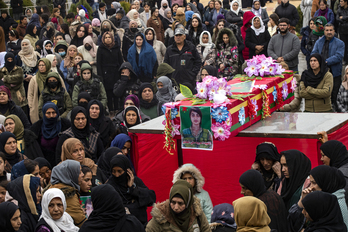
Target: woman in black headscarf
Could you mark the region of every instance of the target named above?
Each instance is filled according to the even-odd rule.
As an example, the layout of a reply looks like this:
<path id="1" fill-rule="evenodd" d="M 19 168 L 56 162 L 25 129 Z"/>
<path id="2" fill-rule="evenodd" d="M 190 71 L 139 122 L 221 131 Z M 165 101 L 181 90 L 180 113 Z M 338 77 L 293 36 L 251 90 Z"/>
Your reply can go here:
<path id="1" fill-rule="evenodd" d="M 145 82 L 144 84 L 143 82 L 139 88 L 139 97 L 138 95 L 140 102 L 140 109 L 144 114 L 148 116 L 152 119 L 158 117 L 160 113 L 159 111 L 158 113 L 158 101 L 154 92 L 154 89 L 151 83 L 147 83 Z"/>
<path id="2" fill-rule="evenodd" d="M 111 168 L 110 164 L 113 157 L 117 155 L 123 155 L 122 151 L 120 148 L 116 147 L 110 147 L 99 157 L 98 162 L 98 166 L 102 171 L 107 178 L 109 178 L 111 175 Z"/>
<path id="3" fill-rule="evenodd" d="M 21 218 L 21 212 L 18 206 L 11 202 L 4 202 L 0 204 L 0 231 L 5 232 L 11 232 L 18 231 L 22 223 Z"/>
<path id="4" fill-rule="evenodd" d="M 332 111 L 331 102 L 335 104 L 336 98 L 331 100 L 331 95 L 333 87 L 333 77 L 329 70 L 327 66 L 326 61 L 320 54 L 312 54 L 310 57 L 310 68 L 302 73 L 300 84 L 300 97 L 305 98 L 305 111 L 310 112 L 328 112 Z"/>
<path id="5" fill-rule="evenodd" d="M 100 135 L 93 127 L 89 126 L 89 122 L 88 115 L 86 111 L 83 107 L 77 106 L 72 109 L 71 115 L 71 127 L 62 133 L 59 138 L 57 145 L 56 154 L 56 161 L 58 164 L 61 160 L 61 156 L 62 146 L 65 140 L 69 138 L 76 138 L 80 140 L 84 146 L 86 158 L 89 158 L 96 162 L 104 150 L 103 142 L 100 138 Z"/>
<path id="6" fill-rule="evenodd" d="M 88 111 L 90 126 L 92 126 L 96 131 L 100 133 L 100 138 L 102 141 L 105 149 L 109 147 L 111 142 L 116 135 L 116 130 L 110 118 L 104 116 L 104 108 L 102 103 L 98 100 L 94 99 L 89 102 L 88 107 Z"/>
<path id="7" fill-rule="evenodd" d="M 76 28 L 76 34 L 71 41 L 70 45 L 76 45 L 74 46 L 78 47 L 83 45 L 83 40 L 86 38 L 87 34 L 86 27 L 82 24 L 80 25 Z"/>
<path id="8" fill-rule="evenodd" d="M 19 230 L 25 232 L 30 232 L 34 231 L 37 223 L 39 219 L 41 212 L 41 204 L 40 206 L 41 198 L 41 193 L 40 178 L 29 175 L 24 175 L 12 181 L 7 185 L 7 189 L 9 193 L 12 197 L 18 201 L 18 205 L 21 212 L 21 216 L 22 224 Z"/>
<path id="9" fill-rule="evenodd" d="M 118 192 L 109 185 L 101 185 L 94 188 L 92 192 L 91 197 L 93 204 L 93 210 L 88 219 L 83 225 L 80 230 L 80 232 L 90 232 L 94 231 L 113 232 L 145 232 L 144 227 L 135 216 L 130 214 L 126 214 L 126 213 L 121 197 Z"/>
<path id="10" fill-rule="evenodd" d="M 344 225 L 342 214 L 340 210 L 339 205 L 337 201 L 337 197 L 331 194 L 320 191 L 316 191 L 309 194 L 301 201 L 304 207 L 303 211 L 302 211 L 306 218 L 310 222 L 308 226 L 304 231 L 306 232 L 319 231 L 326 231 L 330 232 L 347 231 L 347 227 Z"/>
<path id="11" fill-rule="evenodd" d="M 39 164 L 39 174 L 41 177 L 41 181 L 40 179 L 41 185 L 44 189 L 50 182 L 51 174 L 52 170 L 52 166 L 51 165 L 46 159 L 42 157 L 39 157 L 34 160 L 35 161 Z"/>
<path id="12" fill-rule="evenodd" d="M 6 157 L 5 167 L 5 171 L 10 174 L 13 165 L 25 159 L 27 159 L 27 157 L 21 153 L 20 152 L 17 147 L 17 141 L 15 135 L 9 132 L 4 132 L 0 134 L 0 151 L 4 153 Z"/>
<path id="13" fill-rule="evenodd" d="M 213 232 L 235 232 L 237 227 L 236 223 L 234 219 L 234 208 L 231 204 L 225 203 L 217 205 L 213 208 L 213 211 L 211 217 L 211 222 L 210 226 L 211 226 Z"/>
<path id="14" fill-rule="evenodd" d="M 131 127 L 135 126 L 142 123 L 141 117 L 140 116 L 139 109 L 135 106 L 128 106 L 123 112 L 123 121 L 124 125 L 127 129 L 127 130 Z"/>
<path id="15" fill-rule="evenodd" d="M 145 226 L 147 222 L 147 207 L 152 206 L 152 204 L 156 202 L 156 196 L 154 191 L 147 188 L 141 179 L 137 177 L 133 174 L 132 168 L 129 160 L 126 156 L 122 155 L 117 155 L 112 158 L 111 163 L 111 169 L 112 175 L 106 183 L 109 184 L 119 193 L 122 199 L 123 205 L 128 208 L 131 214 L 133 215 Z"/>
<path id="16" fill-rule="evenodd" d="M 259 144 L 256 149 L 256 158 L 254 163 L 252 167 L 254 169 L 259 170 L 263 177 L 266 188 L 267 189 L 271 189 L 275 191 L 277 191 L 278 188 L 281 180 L 281 166 L 279 162 L 280 160 L 280 155 L 276 147 L 273 143 L 268 142 L 264 142 L 264 143 Z"/>
<path id="17" fill-rule="evenodd" d="M 321 160 L 324 164 L 325 165 L 337 168 L 342 172 L 346 180 L 345 193 L 346 202 L 348 202 L 348 152 L 345 145 L 340 142 L 341 141 L 334 140 L 330 140 L 321 145 L 320 149 L 321 151 L 321 156 L 322 154 Z"/>
<path id="18" fill-rule="evenodd" d="M 239 182 L 242 188 L 241 193 L 245 196 L 254 196 L 258 198 L 264 202 L 267 207 L 267 212 L 271 220 L 269 227 L 277 231 L 287 231 L 287 212 L 284 203 L 282 199 L 277 193 L 272 190 L 267 190 L 264 184 L 264 179 L 260 172 L 252 169 L 243 173 L 240 177 Z"/>
<path id="19" fill-rule="evenodd" d="M 307 156 L 301 152 L 297 150 L 289 150 L 281 152 L 281 158 L 282 172 L 283 178 L 281 182 L 281 186 L 279 187 L 277 192 L 282 197 L 285 204 L 287 210 L 289 210 L 292 205 L 298 202 L 300 198 L 302 190 L 308 187 L 310 182 L 309 178 L 307 179 L 309 175 L 311 168 L 311 162 Z"/>
<path id="20" fill-rule="evenodd" d="M 306 189 L 302 191 L 302 195 L 300 200 L 298 204 L 294 204 L 289 211 L 288 221 L 290 226 L 290 231 L 301 231 L 305 224 L 304 216 L 301 212 L 303 208 L 302 200 L 308 193 L 316 191 L 321 191 L 325 192 L 330 193 L 336 196 L 342 215 L 344 215 L 343 219 L 346 225 L 348 225 L 348 219 L 346 215 L 348 215 L 348 211 L 347 206 L 345 199 L 345 192 L 344 188 L 346 184 L 346 182 L 342 172 L 335 168 L 323 165 L 321 165 L 316 167 L 311 170 L 310 175 L 311 185 Z"/>
<path id="21" fill-rule="evenodd" d="M 202 69 L 201 72 L 201 80 L 202 80 L 207 76 L 212 76 L 217 77 L 218 75 L 218 70 L 213 66 L 209 65 L 205 65 Z"/>

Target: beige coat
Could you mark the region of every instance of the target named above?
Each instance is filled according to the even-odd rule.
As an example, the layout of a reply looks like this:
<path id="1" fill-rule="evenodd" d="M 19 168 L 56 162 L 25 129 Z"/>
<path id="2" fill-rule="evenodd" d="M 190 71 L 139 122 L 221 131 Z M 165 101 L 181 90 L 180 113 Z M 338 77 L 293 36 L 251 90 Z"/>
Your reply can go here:
<path id="1" fill-rule="evenodd" d="M 146 28 L 152 30 L 154 34 L 153 49 L 155 50 L 157 58 L 158 64 L 159 65 L 163 63 L 164 58 L 166 51 L 166 47 L 162 41 L 157 40 L 156 34 L 153 28 L 151 27 Z"/>
<path id="2" fill-rule="evenodd" d="M 29 83 L 27 96 L 28 98 L 29 111 L 30 119 L 31 123 L 33 124 L 39 120 L 39 88 L 37 82 L 36 76 L 37 75 L 33 76 Z M 66 89 L 64 82 L 61 78 L 61 82 L 62 86 Z"/>
<path id="3" fill-rule="evenodd" d="M 305 87 L 305 86 L 303 81 L 300 82 L 300 86 L 299 93 L 300 97 L 305 98 L 305 111 L 312 112 L 327 112 L 332 110 L 331 103 L 331 96 L 333 85 L 333 78 L 332 74 L 328 71 L 322 80 L 316 88 L 310 87 L 311 86 Z"/>
<path id="4" fill-rule="evenodd" d="M 146 26 L 147 24 L 147 19 L 145 11 L 141 12 L 143 13 L 140 13 L 139 17 L 145 24 Z M 149 18 L 151 18 L 151 10 L 149 10 Z"/>
<path id="5" fill-rule="evenodd" d="M 84 47 L 84 45 L 82 45 L 77 48 L 78 53 L 81 53 L 83 56 L 84 60 L 88 61 L 89 63 L 94 62 L 95 62 L 92 66 L 91 64 L 93 71 L 93 73 L 97 75 L 97 64 L 96 66 L 97 59 L 97 55 L 93 58 L 89 52 L 90 51 L 87 51 Z M 96 46 L 96 47 L 98 51 L 98 46 Z M 97 51 L 96 52 L 97 54 Z"/>
<path id="6" fill-rule="evenodd" d="M 164 231 L 169 232 L 182 232 L 176 225 L 176 224 L 171 213 L 170 214 L 170 209 L 169 200 L 161 203 L 155 204 L 151 212 L 152 218 L 149 222 L 146 227 L 146 232 L 160 232 Z M 209 224 L 200 204 L 200 200 L 194 196 L 194 200 L 192 208 L 192 214 L 190 218 L 189 228 L 186 232 L 194 232 L 198 231 L 203 232 L 211 232 Z M 199 218 L 199 223 L 197 218 Z"/>

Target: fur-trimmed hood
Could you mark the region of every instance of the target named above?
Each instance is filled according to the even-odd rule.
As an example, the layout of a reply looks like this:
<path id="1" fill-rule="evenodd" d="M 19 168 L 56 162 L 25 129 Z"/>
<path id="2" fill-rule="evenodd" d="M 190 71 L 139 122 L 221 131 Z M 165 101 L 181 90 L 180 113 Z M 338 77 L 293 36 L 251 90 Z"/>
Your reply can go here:
<path id="1" fill-rule="evenodd" d="M 216 43 L 215 43 L 217 48 L 220 49 L 221 49 L 221 44 L 223 44 L 223 34 L 227 34 L 229 37 L 229 44 L 231 47 L 238 46 L 238 42 L 235 36 L 231 30 L 227 28 L 224 28 L 219 31 L 216 39 Z"/>
<path id="2" fill-rule="evenodd" d="M 183 174 L 188 173 L 190 173 L 195 179 L 197 192 L 201 192 L 205 183 L 205 180 L 201 173 L 199 169 L 192 164 L 185 164 L 182 166 L 174 172 L 173 179 L 173 184 L 183 176 Z"/>
<path id="3" fill-rule="evenodd" d="M 170 211 L 170 207 L 169 198 L 165 201 L 160 203 L 154 204 L 151 214 L 154 220 L 156 220 L 158 224 L 164 224 L 168 222 L 173 225 L 177 226 Z M 196 197 L 194 196 L 193 200 L 194 199 L 192 207 L 192 213 L 190 217 L 190 221 L 189 225 L 193 225 L 192 224 L 196 218 L 196 217 L 200 216 L 204 213 L 200 204 L 200 200 Z"/>

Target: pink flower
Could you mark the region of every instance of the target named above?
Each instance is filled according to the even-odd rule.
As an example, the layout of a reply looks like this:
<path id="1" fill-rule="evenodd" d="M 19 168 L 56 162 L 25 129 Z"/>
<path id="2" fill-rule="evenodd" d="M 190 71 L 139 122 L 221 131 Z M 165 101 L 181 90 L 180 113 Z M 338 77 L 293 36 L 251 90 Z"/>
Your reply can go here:
<path id="1" fill-rule="evenodd" d="M 180 135 L 180 124 L 175 124 L 173 120 L 172 121 L 172 126 L 173 124 L 172 129 L 172 137 L 174 137 L 176 135 Z"/>
<path id="2" fill-rule="evenodd" d="M 275 63 L 276 67 L 276 73 L 274 74 L 279 75 L 280 75 L 286 70 L 284 69 L 283 69 L 281 65 L 279 63 Z"/>
<path id="3" fill-rule="evenodd" d="M 231 134 L 228 127 L 225 123 L 215 123 L 214 125 L 213 123 L 211 128 L 214 133 L 214 138 L 219 139 L 217 140 L 223 141 L 228 138 L 229 138 L 230 134 Z"/>
<path id="4" fill-rule="evenodd" d="M 215 93 L 217 93 L 218 89 L 218 86 L 214 85 L 213 85 L 208 92 L 208 94 L 209 100 L 213 100 Z"/>
<path id="5" fill-rule="evenodd" d="M 254 75 L 257 76 L 258 76 L 258 70 L 260 66 L 260 65 L 255 62 L 252 62 L 248 61 L 247 64 L 247 68 L 244 69 L 245 73 L 250 77 Z"/>
<path id="6" fill-rule="evenodd" d="M 296 80 L 294 76 L 291 82 L 291 90 L 294 92 L 297 86 Z"/>
<path id="7" fill-rule="evenodd" d="M 261 77 L 265 76 L 265 74 L 269 72 L 269 69 L 267 64 L 261 64 L 261 68 L 259 70 L 260 76 L 263 76 Z"/>
<path id="8" fill-rule="evenodd" d="M 207 97 L 208 91 L 205 83 L 203 82 L 197 82 L 197 97 L 202 99 L 206 99 Z"/>
<path id="9" fill-rule="evenodd" d="M 203 80 L 203 82 L 206 86 L 208 88 L 212 86 L 217 79 L 217 77 L 210 76 L 206 76 Z"/>
<path id="10" fill-rule="evenodd" d="M 276 73 L 276 68 L 274 64 L 273 64 L 269 66 L 269 75 L 270 75 L 274 76 Z"/>

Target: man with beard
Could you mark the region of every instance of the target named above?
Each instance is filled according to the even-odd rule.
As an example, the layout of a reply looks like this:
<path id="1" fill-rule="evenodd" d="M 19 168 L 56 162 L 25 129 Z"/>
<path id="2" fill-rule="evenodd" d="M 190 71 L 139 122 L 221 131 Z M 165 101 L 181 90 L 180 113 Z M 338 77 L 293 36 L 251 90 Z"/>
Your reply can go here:
<path id="1" fill-rule="evenodd" d="M 284 61 L 289 67 L 289 70 L 298 71 L 298 55 L 300 51 L 300 41 L 296 35 L 289 32 L 290 24 L 289 19 L 285 18 L 281 18 L 279 21 L 279 25 L 280 33 L 272 37 L 269 43 L 267 51 L 269 56 L 270 56 L 279 63 Z"/>

